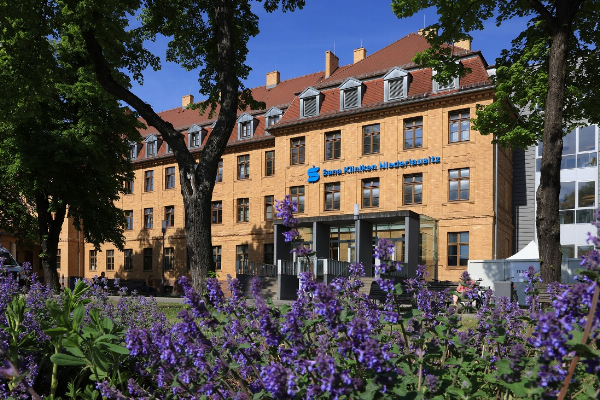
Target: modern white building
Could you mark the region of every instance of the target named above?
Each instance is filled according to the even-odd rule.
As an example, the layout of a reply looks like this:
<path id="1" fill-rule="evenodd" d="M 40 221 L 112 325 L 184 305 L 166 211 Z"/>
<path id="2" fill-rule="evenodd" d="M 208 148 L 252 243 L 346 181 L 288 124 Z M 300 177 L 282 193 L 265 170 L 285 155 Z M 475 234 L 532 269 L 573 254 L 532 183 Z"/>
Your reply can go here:
<path id="1" fill-rule="evenodd" d="M 596 232 L 596 228 L 592 225 L 595 210 L 598 206 L 599 175 L 598 162 L 598 125 L 584 125 L 573 130 L 564 137 L 561 167 L 560 214 L 561 228 L 561 247 L 564 258 L 579 258 L 594 248 L 587 241 L 589 232 Z M 532 240 L 537 241 L 535 222 L 536 210 L 535 194 L 540 180 L 541 157 L 543 144 L 541 143 L 526 150 L 514 150 L 514 167 L 513 196 L 515 233 L 515 253 L 521 250 Z"/>

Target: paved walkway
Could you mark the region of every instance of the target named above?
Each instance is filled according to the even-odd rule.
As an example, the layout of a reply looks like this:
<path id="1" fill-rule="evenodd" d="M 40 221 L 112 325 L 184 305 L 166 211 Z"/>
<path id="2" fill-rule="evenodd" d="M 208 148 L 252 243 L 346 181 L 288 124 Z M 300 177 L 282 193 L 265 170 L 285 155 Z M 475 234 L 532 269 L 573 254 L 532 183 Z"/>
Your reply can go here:
<path id="1" fill-rule="evenodd" d="M 157 303 L 163 303 L 182 304 L 184 299 L 181 297 L 162 297 L 153 297 Z M 273 304 L 277 306 L 285 304 L 291 304 L 293 301 L 285 300 L 277 300 L 273 299 Z M 109 300 L 116 302 L 120 299 L 120 296 L 109 296 Z M 251 299 L 247 299 L 248 303 L 253 304 L 255 300 Z"/>

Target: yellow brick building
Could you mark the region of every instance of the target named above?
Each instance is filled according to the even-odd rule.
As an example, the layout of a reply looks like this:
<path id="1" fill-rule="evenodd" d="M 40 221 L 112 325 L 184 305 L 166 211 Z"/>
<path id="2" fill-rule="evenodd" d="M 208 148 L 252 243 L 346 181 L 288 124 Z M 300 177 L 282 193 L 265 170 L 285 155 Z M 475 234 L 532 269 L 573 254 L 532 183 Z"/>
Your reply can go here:
<path id="1" fill-rule="evenodd" d="M 378 238 L 387 237 L 395 242 L 398 260 L 406 259 L 408 251 L 405 221 L 418 220 L 418 261 L 428 265 L 430 278 L 456 280 L 470 259 L 503 258 L 512 254 L 512 161 L 510 153 L 496 148 L 489 138 L 474 131 L 469 120 L 475 117 L 477 104 L 488 104 L 494 97 L 486 63 L 480 52 L 470 50 L 470 42 L 457 43 L 453 50 L 471 73 L 444 86 L 435 81 L 435 71 L 419 68 L 411 61 L 415 53 L 428 47 L 424 37 L 412 33 L 367 57 L 365 48 L 355 50 L 355 63 L 340 67 L 334 53 L 325 52 L 325 71 L 281 81 L 279 72 L 268 73 L 266 86 L 253 89 L 254 98 L 267 104 L 264 110 L 241 113 L 223 157 L 213 195 L 213 251 L 222 275 L 235 275 L 236 260 L 272 264 L 292 256 L 276 234 L 282 228 L 274 218 L 274 201 L 290 194 L 299 204 L 303 239 L 317 249 L 318 257 L 350 261 L 357 258 L 371 264 L 370 250 Z M 83 276 L 91 277 L 105 271 L 107 276 L 135 279 L 159 278 L 164 257 L 168 283 L 188 272 L 183 209 L 176 160 L 154 128 L 147 127 L 142 143 L 132 145 L 132 161 L 136 172 L 130 194 L 123 195 L 119 205 L 129 218 L 124 253 L 108 244 L 97 253 L 91 245 L 82 243 Z M 186 95 L 180 107 L 159 114 L 182 132 L 192 153 L 199 154 L 215 120 L 184 107 L 194 98 Z M 73 254 L 72 232 L 66 230 L 59 246 L 63 254 Z M 357 218 L 367 224 L 361 240 L 368 247 L 355 247 Z M 63 263 L 62 274 L 77 276 L 82 263 Z M 166 222 L 163 252 L 162 221 Z"/>

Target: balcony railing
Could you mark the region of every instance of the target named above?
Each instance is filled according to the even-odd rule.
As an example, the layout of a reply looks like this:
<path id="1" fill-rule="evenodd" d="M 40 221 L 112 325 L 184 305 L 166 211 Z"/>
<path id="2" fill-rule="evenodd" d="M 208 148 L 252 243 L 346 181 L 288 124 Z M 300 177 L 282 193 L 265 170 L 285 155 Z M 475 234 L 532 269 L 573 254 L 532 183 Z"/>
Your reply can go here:
<path id="1" fill-rule="evenodd" d="M 259 263 L 246 261 L 241 261 L 237 260 L 236 263 L 236 273 L 239 274 L 267 277 L 273 277 L 277 276 L 277 267 L 272 264 Z"/>

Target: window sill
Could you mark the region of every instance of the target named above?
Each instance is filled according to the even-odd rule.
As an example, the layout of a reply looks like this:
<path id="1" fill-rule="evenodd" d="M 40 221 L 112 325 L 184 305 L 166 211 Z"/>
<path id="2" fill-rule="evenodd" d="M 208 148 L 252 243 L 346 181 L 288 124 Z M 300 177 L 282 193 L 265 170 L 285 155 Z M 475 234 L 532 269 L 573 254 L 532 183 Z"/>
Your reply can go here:
<path id="1" fill-rule="evenodd" d="M 449 270 L 467 270 L 468 267 L 466 266 L 462 267 L 464 266 L 447 266 L 446 268 Z"/>
<path id="2" fill-rule="evenodd" d="M 461 144 L 476 143 L 470 140 L 459 141 L 453 142 L 449 142 L 445 145 L 454 145 Z"/>
<path id="3" fill-rule="evenodd" d="M 449 200 L 446 202 L 442 203 L 443 205 L 456 204 L 473 204 L 476 202 L 473 200 Z"/>

